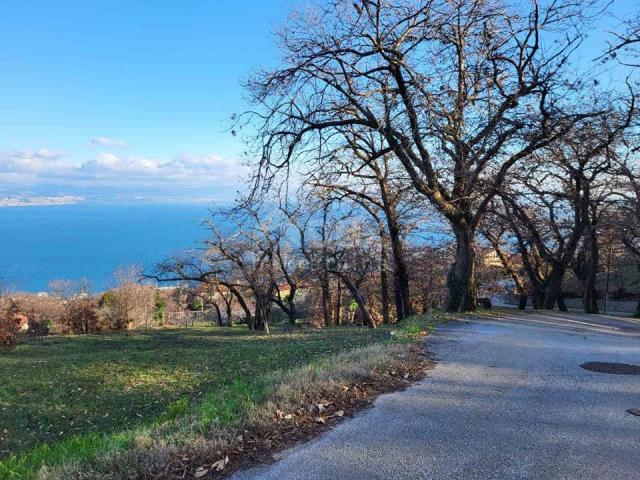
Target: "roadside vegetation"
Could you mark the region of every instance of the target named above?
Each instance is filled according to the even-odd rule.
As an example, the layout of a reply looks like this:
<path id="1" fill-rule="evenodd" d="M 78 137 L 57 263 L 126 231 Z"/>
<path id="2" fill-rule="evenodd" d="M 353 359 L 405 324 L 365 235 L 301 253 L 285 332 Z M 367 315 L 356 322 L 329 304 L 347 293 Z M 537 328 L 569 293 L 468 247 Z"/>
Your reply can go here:
<path id="1" fill-rule="evenodd" d="M 244 327 L 220 328 L 205 326 L 189 329 L 170 329 L 67 337 L 53 336 L 19 345 L 15 351 L 0 356 L 0 411 L 2 462 L 0 466 L 0 478 L 46 478 L 126 478 L 164 469 L 173 460 L 205 458 L 210 463 L 231 453 L 243 428 L 269 425 L 300 408 L 308 407 L 328 396 L 370 378 L 377 369 L 402 371 L 403 363 L 408 363 L 409 347 L 446 317 L 435 314 L 414 319 L 399 326 L 374 330 L 359 328 L 325 329 L 276 327 L 269 336 L 249 331 Z"/>

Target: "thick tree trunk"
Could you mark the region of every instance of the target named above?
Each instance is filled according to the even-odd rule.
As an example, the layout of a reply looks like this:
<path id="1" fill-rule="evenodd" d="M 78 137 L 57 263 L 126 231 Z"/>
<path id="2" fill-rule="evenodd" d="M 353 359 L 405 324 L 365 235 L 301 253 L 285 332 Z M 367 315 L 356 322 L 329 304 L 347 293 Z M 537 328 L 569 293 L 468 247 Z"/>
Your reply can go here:
<path id="1" fill-rule="evenodd" d="M 561 290 L 558 295 L 557 304 L 558 302 L 558 307 L 559 311 L 566 312 L 568 311 L 568 309 L 565 303 L 564 295 L 563 294 Z"/>
<path id="2" fill-rule="evenodd" d="M 558 304 L 559 309 L 566 312 L 566 306 L 564 306 L 564 300 L 562 296 L 562 283 L 564 276 L 564 271 L 557 267 L 551 273 L 546 286 L 544 294 L 543 309 L 548 310 L 553 310 L 556 304 Z"/>
<path id="3" fill-rule="evenodd" d="M 599 307 L 597 301 L 597 295 L 595 285 L 595 278 L 592 279 L 588 279 L 588 283 L 585 283 L 583 295 L 583 300 L 584 312 L 588 314 L 599 314 Z"/>
<path id="4" fill-rule="evenodd" d="M 256 295 L 255 302 L 256 300 L 254 319 L 255 317 L 254 326 L 254 330 L 263 330 L 267 334 L 269 334 L 269 325 L 270 307 L 270 303 L 271 295 L 264 297 L 261 295 Z"/>
<path id="5" fill-rule="evenodd" d="M 638 303 L 636 307 L 636 309 L 634 313 L 634 317 L 636 318 L 640 318 L 640 301 L 638 301 Z"/>
<path id="6" fill-rule="evenodd" d="M 468 226 L 453 225 L 453 229 L 456 237 L 456 253 L 455 260 L 451 267 L 447 281 L 448 290 L 447 311 L 454 312 L 475 311 L 477 308 L 477 291 L 475 275 L 475 256 L 474 233 Z"/>
<path id="7" fill-rule="evenodd" d="M 227 324 L 227 326 L 231 327 L 232 325 L 232 306 L 231 302 L 230 302 L 226 304 Z"/>
<path id="8" fill-rule="evenodd" d="M 533 308 L 534 310 L 538 310 L 543 309 L 544 303 L 544 291 L 541 287 L 537 287 L 534 291 L 532 298 L 532 302 Z"/>
<path id="9" fill-rule="evenodd" d="M 388 219 L 388 226 L 394 264 L 394 294 L 396 309 L 396 315 L 398 321 L 413 315 L 413 311 L 410 299 L 409 275 L 404 256 L 404 248 L 399 229 L 394 220 Z"/>
<path id="10" fill-rule="evenodd" d="M 218 322 L 218 326 L 222 326 L 223 325 L 223 321 L 221 311 L 217 303 L 213 303 L 213 305 L 216 311 L 217 315 Z"/>
<path id="11" fill-rule="evenodd" d="M 527 305 L 528 297 L 526 293 L 520 293 L 519 298 L 518 309 L 521 310 L 525 310 Z"/>
<path id="12" fill-rule="evenodd" d="M 287 313 L 289 322 L 289 324 L 293 326 L 296 325 L 297 316 L 297 312 L 294 305 L 290 305 L 290 306 Z"/>

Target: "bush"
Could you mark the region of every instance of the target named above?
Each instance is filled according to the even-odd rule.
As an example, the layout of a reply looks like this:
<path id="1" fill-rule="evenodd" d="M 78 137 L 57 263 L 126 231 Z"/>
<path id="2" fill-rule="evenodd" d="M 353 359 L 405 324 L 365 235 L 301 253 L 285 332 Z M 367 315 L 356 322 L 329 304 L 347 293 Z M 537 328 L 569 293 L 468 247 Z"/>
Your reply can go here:
<path id="1" fill-rule="evenodd" d="M 163 325 L 166 311 L 167 303 L 165 299 L 159 291 L 156 291 L 154 299 L 153 318 L 154 322 L 159 325 Z"/>
<path id="2" fill-rule="evenodd" d="M 17 342 L 17 337 L 22 325 L 22 317 L 19 306 L 16 301 L 10 299 L 5 301 L 0 304 L 0 349 L 7 350 L 14 348 Z"/>
<path id="3" fill-rule="evenodd" d="M 45 336 L 49 335 L 51 328 L 52 322 L 47 317 L 40 314 L 36 310 L 31 310 L 27 313 L 28 321 L 28 328 L 27 333 L 31 336 Z"/>
<path id="4" fill-rule="evenodd" d="M 128 284 L 110 290 L 103 295 L 99 303 L 103 326 L 105 329 L 118 330 L 124 330 L 141 326 L 146 326 L 153 316 L 154 312 L 158 307 L 156 300 L 155 291 L 152 287 L 133 284 Z"/>
<path id="5" fill-rule="evenodd" d="M 100 325 L 98 320 L 97 307 L 93 300 L 89 298 L 83 298 L 79 297 L 69 301 L 67 308 L 67 317 L 68 327 L 71 332 L 77 334 L 88 334 L 100 330 Z"/>

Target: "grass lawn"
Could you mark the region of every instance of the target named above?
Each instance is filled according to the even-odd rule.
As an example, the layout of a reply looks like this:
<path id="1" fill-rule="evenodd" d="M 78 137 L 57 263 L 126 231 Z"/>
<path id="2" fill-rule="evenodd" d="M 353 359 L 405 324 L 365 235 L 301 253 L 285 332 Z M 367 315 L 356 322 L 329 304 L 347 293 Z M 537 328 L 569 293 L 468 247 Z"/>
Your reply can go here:
<path id="1" fill-rule="evenodd" d="M 403 335 L 431 326 L 433 318 L 416 320 L 399 327 L 385 327 L 374 330 L 363 328 L 332 328 L 320 330 L 303 329 L 291 332 L 277 327 L 271 336 L 250 332 L 243 327 L 223 328 L 205 326 L 188 329 L 171 329 L 68 337 L 52 336 L 20 345 L 15 351 L 0 354 L 0 478 L 32 478 L 43 464 L 58 465 L 77 460 L 89 460 L 101 451 L 128 449 L 138 432 L 161 426 L 170 433 L 165 426 L 186 416 L 204 432 L 213 424 L 221 426 L 235 422 L 257 404 L 263 402 L 273 387 L 274 372 L 288 372 L 329 360 L 336 355 L 370 345 L 402 341 L 410 337 Z M 390 340 L 390 328 L 401 333 Z"/>

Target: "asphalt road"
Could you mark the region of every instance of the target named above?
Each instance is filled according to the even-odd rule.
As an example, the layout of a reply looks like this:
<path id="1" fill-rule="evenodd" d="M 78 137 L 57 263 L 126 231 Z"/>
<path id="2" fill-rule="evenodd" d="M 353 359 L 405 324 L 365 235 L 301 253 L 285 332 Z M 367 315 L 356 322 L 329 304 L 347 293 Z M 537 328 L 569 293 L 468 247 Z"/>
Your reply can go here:
<path id="1" fill-rule="evenodd" d="M 372 408 L 347 421 L 313 441 L 285 452 L 276 463 L 236 474 L 234 480 L 375 479 L 581 479 L 640 479 L 640 418 L 627 413 L 627 409 L 640 406 L 640 376 L 603 374 L 580 369 L 580 364 L 591 361 L 619 362 L 640 365 L 640 322 L 600 316 L 519 313 L 514 313 L 509 319 L 460 322 L 443 327 L 426 344 L 440 362 L 427 378 L 405 391 L 380 397 Z"/>

